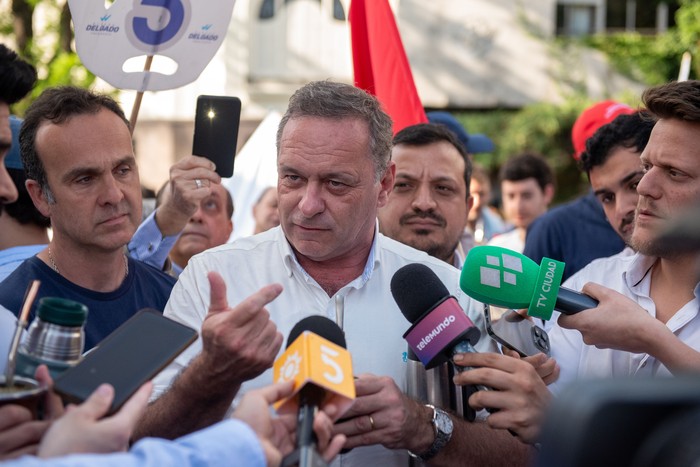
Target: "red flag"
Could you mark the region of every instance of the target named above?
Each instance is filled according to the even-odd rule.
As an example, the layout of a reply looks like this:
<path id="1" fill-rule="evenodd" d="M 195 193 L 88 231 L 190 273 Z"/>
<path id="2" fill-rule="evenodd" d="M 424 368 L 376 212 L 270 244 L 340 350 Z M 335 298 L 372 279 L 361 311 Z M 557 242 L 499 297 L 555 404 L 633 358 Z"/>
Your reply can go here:
<path id="1" fill-rule="evenodd" d="M 376 96 L 394 122 L 394 134 L 406 127 L 415 124 L 428 122 L 426 115 L 417 92 L 408 60 L 406 56 L 393 13 L 387 0 L 351 0 L 349 18 L 351 32 L 355 85 Z"/>

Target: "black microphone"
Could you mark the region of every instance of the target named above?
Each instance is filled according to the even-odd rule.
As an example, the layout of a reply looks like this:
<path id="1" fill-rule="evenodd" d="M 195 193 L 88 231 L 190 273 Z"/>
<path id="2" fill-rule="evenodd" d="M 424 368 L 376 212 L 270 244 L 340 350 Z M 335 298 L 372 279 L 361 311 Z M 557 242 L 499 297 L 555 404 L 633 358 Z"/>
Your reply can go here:
<path id="1" fill-rule="evenodd" d="M 472 368 L 459 366 L 450 360 L 457 353 L 476 352 L 473 346 L 480 340 L 481 332 L 465 313 L 457 301 L 449 292 L 442 282 L 430 268 L 422 264 L 416 263 L 399 268 L 392 278 L 390 286 L 393 297 L 402 313 L 412 325 L 403 336 L 415 354 L 427 369 L 433 368 L 449 360 L 458 373 Z M 480 385 L 466 387 L 468 395 L 477 390 L 491 390 L 487 386 Z M 469 420 L 474 420 L 475 414 L 472 408 L 464 416 Z"/>
<path id="2" fill-rule="evenodd" d="M 473 346 L 480 340 L 481 332 L 464 312 L 455 298 L 451 296 L 443 283 L 431 269 L 422 264 L 414 263 L 400 268 L 392 278 L 390 286 L 393 297 L 404 316 L 412 325 L 403 336 L 419 359 L 428 369 L 432 368 L 451 359 L 456 353 L 475 352 Z M 459 371 L 465 370 L 457 365 Z"/>
<path id="3" fill-rule="evenodd" d="M 317 438 L 313 430 L 313 422 L 316 414 L 326 398 L 327 390 L 314 382 L 312 377 L 298 392 L 297 440 L 296 450 L 284 458 L 282 462 L 283 467 L 299 466 L 304 467 L 324 467 L 328 465 L 317 451 Z M 299 321 L 291 330 L 287 342 L 287 348 L 294 343 L 306 330 L 344 349 L 347 347 L 344 332 L 334 321 L 319 315 L 313 315 Z M 348 377 L 352 377 L 350 370 Z"/>

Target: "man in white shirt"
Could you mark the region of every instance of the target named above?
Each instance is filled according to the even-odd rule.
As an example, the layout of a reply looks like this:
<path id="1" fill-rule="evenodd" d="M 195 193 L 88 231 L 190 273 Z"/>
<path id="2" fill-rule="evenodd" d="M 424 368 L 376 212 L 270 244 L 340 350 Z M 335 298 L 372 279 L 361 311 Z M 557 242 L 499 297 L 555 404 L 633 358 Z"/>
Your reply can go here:
<path id="1" fill-rule="evenodd" d="M 271 382 L 270 366 L 279 353 L 283 337 L 299 319 L 316 314 L 334 317 L 336 295 L 345 298 L 344 330 L 353 361 L 357 399 L 336 430 L 348 437 L 345 447 L 354 449 L 340 458 L 343 465 L 408 465 L 408 450 L 437 464 L 461 462 L 468 455 L 476 463 L 527 464 L 529 449 L 504 430 L 492 430 L 482 423 L 470 423 L 412 400 L 401 392 L 405 378 L 406 344 L 400 336 L 409 326 L 388 291 L 395 270 L 412 262 L 424 262 L 438 275 L 475 323 L 483 329 L 482 309 L 458 289 L 459 271 L 443 262 L 378 234 L 376 210 L 384 205 L 394 184 L 395 166 L 390 160 L 391 122 L 375 98 L 352 86 L 324 81 L 307 84 L 294 94 L 278 131 L 278 189 L 281 226 L 195 256 L 190 261 L 171 296 L 165 315 L 201 329 L 201 338 L 156 379 L 156 389 L 161 395 L 149 408 L 139 427 L 138 436 L 150 434 L 173 437 L 220 420 L 241 388 L 245 391 Z M 482 350 L 495 350 L 493 344 L 483 339 L 477 346 Z"/>
<path id="2" fill-rule="evenodd" d="M 641 156 L 643 175 L 636 186 L 639 196 L 634 227 L 630 242 L 638 253 L 632 256 L 598 260 L 592 263 L 565 285 L 581 290 L 599 300 L 600 306 L 571 316 L 562 315 L 550 334 L 553 354 L 561 366 L 561 378 L 554 386 L 555 391 L 576 377 L 591 376 L 602 377 L 636 375 L 660 376 L 700 369 L 700 324 L 698 295 L 699 289 L 695 272 L 695 257 L 660 242 L 657 237 L 669 220 L 700 200 L 700 81 L 674 82 L 649 89 L 643 94 L 643 100 L 649 112 L 657 119 L 648 142 Z"/>

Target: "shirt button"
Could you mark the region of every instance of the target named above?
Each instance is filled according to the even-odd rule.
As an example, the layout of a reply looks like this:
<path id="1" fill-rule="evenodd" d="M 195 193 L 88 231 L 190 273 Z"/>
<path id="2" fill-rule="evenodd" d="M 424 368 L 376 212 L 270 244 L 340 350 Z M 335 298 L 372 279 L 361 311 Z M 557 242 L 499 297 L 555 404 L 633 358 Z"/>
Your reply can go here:
<path id="1" fill-rule="evenodd" d="M 152 252 L 154 247 L 153 244 L 149 244 L 148 249 L 149 252 Z"/>

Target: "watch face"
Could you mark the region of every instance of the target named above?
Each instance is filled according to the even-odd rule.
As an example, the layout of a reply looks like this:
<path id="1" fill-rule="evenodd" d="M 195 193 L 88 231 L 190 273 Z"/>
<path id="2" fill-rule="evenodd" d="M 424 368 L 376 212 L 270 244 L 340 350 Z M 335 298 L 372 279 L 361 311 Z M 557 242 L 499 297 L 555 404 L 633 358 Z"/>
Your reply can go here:
<path id="1" fill-rule="evenodd" d="M 451 434 L 453 430 L 453 424 L 451 418 L 443 411 L 439 409 L 436 409 L 436 418 L 435 422 L 439 432 L 446 434 Z"/>
<path id="2" fill-rule="evenodd" d="M 453 422 L 446 412 L 429 404 L 426 406 L 433 410 L 433 417 L 432 421 L 435 431 L 436 437 L 431 447 L 423 453 L 416 456 L 421 458 L 424 462 L 434 457 L 449 441 L 451 437 L 453 429 Z M 409 451 L 412 456 L 416 455 Z"/>

